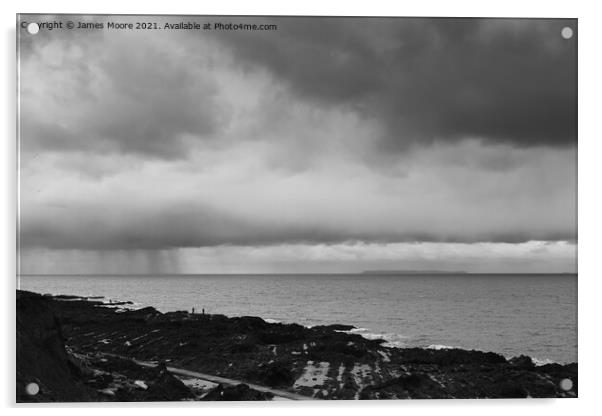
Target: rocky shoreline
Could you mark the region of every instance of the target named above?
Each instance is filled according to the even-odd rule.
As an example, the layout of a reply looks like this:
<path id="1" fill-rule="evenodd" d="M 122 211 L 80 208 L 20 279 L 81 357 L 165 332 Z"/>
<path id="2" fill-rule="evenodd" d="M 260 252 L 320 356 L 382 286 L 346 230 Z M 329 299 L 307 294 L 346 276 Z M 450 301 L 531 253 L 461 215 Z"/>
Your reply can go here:
<path id="1" fill-rule="evenodd" d="M 222 315 L 192 314 L 185 311 L 162 313 L 151 307 L 135 310 L 122 309 L 128 302 L 107 305 L 97 298 L 41 295 L 17 290 L 17 402 L 80 401 L 261 400 L 288 399 L 388 399 L 578 397 L 578 364 L 536 366 L 529 357 L 523 356 L 508 360 L 498 353 L 456 349 L 389 348 L 383 345 L 384 340 L 371 340 L 345 332 L 353 327 L 345 325 L 320 326 L 308 328 L 295 324 L 268 323 L 258 317 L 227 317 Z M 32 382 L 40 391 L 31 395 Z"/>

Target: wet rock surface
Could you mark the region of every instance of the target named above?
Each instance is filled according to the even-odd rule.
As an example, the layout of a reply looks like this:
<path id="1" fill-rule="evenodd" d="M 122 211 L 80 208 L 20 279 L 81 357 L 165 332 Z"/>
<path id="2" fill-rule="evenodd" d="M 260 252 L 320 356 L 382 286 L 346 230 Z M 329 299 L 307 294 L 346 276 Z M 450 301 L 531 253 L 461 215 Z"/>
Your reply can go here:
<path id="1" fill-rule="evenodd" d="M 135 310 L 127 310 L 104 305 L 100 300 L 75 297 L 55 297 L 17 292 L 17 367 L 18 401 L 86 401 L 90 400 L 129 401 L 214 400 L 270 400 L 272 395 L 252 389 L 248 384 L 256 384 L 319 399 L 500 398 L 529 397 L 577 397 L 577 364 L 535 366 L 529 357 L 523 356 L 508 360 L 497 353 L 452 349 L 390 348 L 383 346 L 383 340 L 369 340 L 348 331 L 354 327 L 339 324 L 309 328 L 294 324 L 268 323 L 257 317 L 226 317 L 222 315 L 191 314 L 184 311 L 162 313 L 151 307 Z M 197 382 L 174 376 L 165 367 L 145 368 L 130 359 L 151 362 L 240 381 L 231 385 Z M 31 396 L 24 393 L 24 386 L 31 380 L 38 380 L 43 386 L 39 395 Z M 31 366 L 31 355 L 39 357 L 40 363 Z M 60 378 L 52 375 L 50 369 L 55 369 Z M 565 379 L 569 379 L 571 388 L 567 390 Z"/>

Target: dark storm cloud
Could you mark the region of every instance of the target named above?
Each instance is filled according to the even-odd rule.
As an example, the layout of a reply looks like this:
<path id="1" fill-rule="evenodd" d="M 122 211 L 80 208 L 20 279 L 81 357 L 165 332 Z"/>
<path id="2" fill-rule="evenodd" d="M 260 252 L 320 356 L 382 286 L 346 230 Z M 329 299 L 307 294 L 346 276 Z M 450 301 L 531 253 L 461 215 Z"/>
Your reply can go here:
<path id="1" fill-rule="evenodd" d="M 124 33 L 102 37 L 102 31 L 90 31 L 74 37 L 57 30 L 40 35 L 40 40 L 34 43 L 31 38 L 25 37 L 21 54 L 21 144 L 23 150 L 119 152 L 168 159 L 185 157 L 189 147 L 186 141 L 191 137 L 206 137 L 218 131 L 225 123 L 225 114 L 215 102 L 216 87 L 207 72 L 208 65 L 198 65 L 198 60 L 190 55 L 188 51 L 175 48 L 171 40 L 163 38 L 154 41 L 140 33 Z M 37 21 L 57 20 L 66 21 L 67 17 L 56 18 L 44 17 Z M 96 17 L 94 21 L 107 20 Z"/>
<path id="2" fill-rule="evenodd" d="M 576 38 L 564 40 L 559 33 L 564 26 L 576 27 L 575 20 L 497 19 L 345 18 L 240 18 L 197 18 L 200 22 L 218 20 L 247 23 L 276 23 L 279 30 L 262 32 L 235 31 L 138 33 L 87 31 L 71 37 L 68 31 L 52 31 L 35 38 L 22 35 L 21 104 L 23 149 L 116 151 L 170 159 L 185 157 L 192 145 L 187 139 L 204 140 L 224 133 L 237 112 L 216 98 L 222 87 L 214 78 L 223 69 L 243 68 L 242 78 L 255 70 L 267 70 L 277 84 L 288 87 L 290 96 L 262 103 L 261 113 L 270 114 L 285 102 L 308 102 L 319 112 L 334 108 L 352 113 L 379 126 L 368 149 L 380 153 L 407 148 L 409 144 L 429 145 L 434 141 L 459 140 L 470 137 L 522 146 L 546 145 L 563 146 L 576 142 Z M 266 116 L 257 130 L 274 131 L 280 120 Z M 41 16 L 37 21 L 66 20 L 73 17 Z M 105 23 L 116 18 L 98 16 L 85 19 Z M 43 65 L 45 74 L 41 77 L 34 65 Z M 160 18 L 174 23 L 181 18 Z M 215 57 L 229 51 L 230 58 Z M 359 139 L 349 136 L 350 143 Z M 35 106 L 43 101 L 45 108 Z"/>
<path id="3" fill-rule="evenodd" d="M 55 249 L 110 250 L 121 249 L 163 249 L 189 247 L 208 247 L 225 245 L 248 246 L 265 246 L 287 244 L 334 244 L 343 242 L 349 244 L 368 242 L 381 244 L 406 242 L 469 243 L 491 242 L 516 244 L 531 241 L 576 241 L 576 234 L 571 226 L 558 226 L 553 230 L 535 230 L 523 231 L 514 226 L 510 232 L 497 227 L 478 230 L 472 224 L 470 232 L 458 228 L 443 234 L 438 229 L 420 225 L 426 231 L 418 231 L 415 226 L 400 230 L 371 230 L 367 227 L 361 227 L 357 230 L 349 230 L 340 225 L 293 223 L 282 224 L 277 221 L 264 223 L 223 213 L 202 207 L 187 208 L 177 207 L 168 212 L 141 213 L 137 216 L 133 214 L 112 212 L 108 217 L 102 213 L 90 214 L 91 208 L 84 208 L 85 216 L 72 209 L 67 209 L 64 217 L 60 210 L 66 206 L 46 206 L 51 214 L 23 224 L 20 233 L 20 245 L 28 248 L 43 247 Z"/>
<path id="4" fill-rule="evenodd" d="M 22 247 L 47 247 L 57 249 L 163 249 L 177 247 L 202 247 L 226 245 L 253 246 L 300 243 L 321 244 L 356 241 L 383 243 L 413 242 L 468 243 L 482 242 L 519 243 L 532 240 L 549 241 L 576 241 L 576 231 L 574 150 L 554 148 L 515 148 L 499 144 L 494 150 L 478 141 L 420 149 L 404 162 L 410 173 L 404 176 L 388 176 L 349 161 L 340 162 L 338 153 L 331 153 L 322 168 L 289 174 L 255 162 L 262 154 L 245 148 L 239 151 L 228 148 L 211 155 L 211 162 L 151 160 L 143 164 L 134 163 L 135 158 L 126 157 L 116 160 L 108 155 L 90 157 L 82 168 L 81 155 L 39 155 L 21 175 L 20 235 Z M 492 155 L 506 153 L 512 169 L 480 169 Z M 99 171 L 113 171 L 116 166 L 123 170 L 107 175 L 82 174 L 93 168 Z"/>
<path id="5" fill-rule="evenodd" d="M 175 247 L 256 246 L 298 243 L 316 244 L 346 242 L 492 242 L 517 243 L 532 240 L 576 240 L 575 41 L 561 38 L 560 29 L 576 22 L 555 20 L 244 18 L 198 17 L 198 21 L 278 23 L 278 32 L 217 31 L 87 32 L 78 37 L 37 35 L 39 42 L 29 38 L 21 56 L 20 233 L 22 247 L 99 250 L 124 249 L 170 249 Z M 181 17 L 157 18 L 176 23 Z"/>
<path id="6" fill-rule="evenodd" d="M 265 67 L 289 84 L 295 93 L 321 104 L 349 107 L 366 117 L 381 120 L 387 128 L 386 146 L 392 148 L 404 148 L 407 143 L 477 137 L 524 146 L 543 145 L 563 146 L 576 141 L 576 38 L 566 40 L 560 35 L 562 27 L 571 26 L 576 30 L 576 20 L 498 19 L 452 19 L 384 18 L 368 19 L 338 18 L 273 18 L 279 28 L 278 32 L 218 32 L 213 35 L 231 47 L 236 57 L 251 65 Z"/>

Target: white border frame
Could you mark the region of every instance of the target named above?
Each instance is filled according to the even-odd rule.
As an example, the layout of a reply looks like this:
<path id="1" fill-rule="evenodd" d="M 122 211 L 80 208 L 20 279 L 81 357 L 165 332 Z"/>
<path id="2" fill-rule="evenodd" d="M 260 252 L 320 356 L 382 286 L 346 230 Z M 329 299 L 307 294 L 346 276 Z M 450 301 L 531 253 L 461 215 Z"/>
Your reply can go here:
<path id="1" fill-rule="evenodd" d="M 0 186 L 3 197 L 0 256 L 0 263 L 3 267 L 3 333 L 0 396 L 2 405 L 15 408 L 15 354 L 16 222 L 16 78 L 15 31 L 16 13 L 121 13 L 144 14 L 251 14 L 303 15 L 414 16 L 566 17 L 579 19 L 579 113 L 578 216 L 580 225 L 578 246 L 579 252 L 579 399 L 515 400 L 452 400 L 430 401 L 299 403 L 292 405 L 283 402 L 267 404 L 238 403 L 116 404 L 90 404 L 30 406 L 17 405 L 27 411 L 42 411 L 46 414 L 82 413 L 82 407 L 91 407 L 86 413 L 106 415 L 108 411 L 132 412 L 132 408 L 143 408 L 144 414 L 161 415 L 169 408 L 188 413 L 225 411 L 234 414 L 280 414 L 284 412 L 294 414 L 341 411 L 351 415 L 364 415 L 367 411 L 462 415 L 477 414 L 506 415 L 510 412 L 525 411 L 567 416 L 569 412 L 588 412 L 601 406 L 597 401 L 599 386 L 602 338 L 599 327 L 599 298 L 602 291 L 602 277 L 598 260 L 602 249 L 600 221 L 602 210 L 599 179 L 602 153 L 600 119 L 601 76 L 602 70 L 601 38 L 602 15 L 596 2 L 507 0 L 494 2 L 459 0 L 446 0 L 397 3 L 384 0 L 373 0 L 352 4 L 348 1 L 307 0 L 295 2 L 259 0 L 243 1 L 186 2 L 177 0 L 151 1 L 137 0 L 126 3 L 122 0 L 106 0 L 94 3 L 70 0 L 28 1 L 2 1 L 3 61 L 2 91 L 6 92 L 2 105 L 3 125 L 6 129 L 2 143 L 2 180 Z"/>

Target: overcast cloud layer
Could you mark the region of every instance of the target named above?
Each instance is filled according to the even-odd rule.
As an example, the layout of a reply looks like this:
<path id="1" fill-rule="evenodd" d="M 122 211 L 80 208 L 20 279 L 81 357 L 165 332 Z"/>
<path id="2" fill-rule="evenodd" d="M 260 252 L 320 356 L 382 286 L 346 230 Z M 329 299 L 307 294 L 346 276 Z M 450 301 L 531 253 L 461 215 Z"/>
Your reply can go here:
<path id="1" fill-rule="evenodd" d="M 150 254 L 165 261 L 143 272 L 178 270 L 196 272 L 220 270 L 216 263 L 198 258 L 217 251 L 248 260 L 232 261 L 221 271 L 267 271 L 283 257 L 295 271 L 370 268 L 375 266 L 461 268 L 482 271 L 490 270 L 569 271 L 575 268 L 575 250 L 563 248 L 576 242 L 576 39 L 562 39 L 560 29 L 577 23 L 563 20 L 420 19 L 196 18 L 200 23 L 217 21 L 279 24 L 277 32 L 130 31 L 124 32 L 44 32 L 22 39 L 20 55 L 20 194 L 20 240 L 25 270 L 64 272 L 58 259 L 64 258 L 67 270 L 102 252 Z M 332 257 L 317 261 L 301 254 L 289 259 L 287 247 L 331 247 L 319 252 Z M 345 247 L 359 255 L 360 263 L 336 255 Z M 511 252 L 514 263 L 505 269 L 499 263 Z M 265 250 L 261 262 L 247 253 Z M 533 244 L 548 248 L 532 257 Z M 99 21 L 127 19 L 95 17 Z M 176 23 L 179 18 L 157 18 Z"/>

